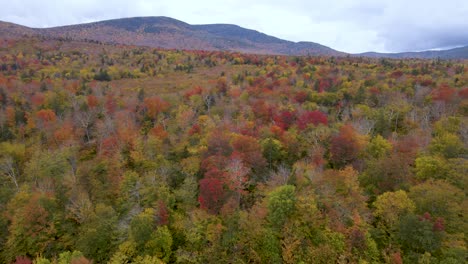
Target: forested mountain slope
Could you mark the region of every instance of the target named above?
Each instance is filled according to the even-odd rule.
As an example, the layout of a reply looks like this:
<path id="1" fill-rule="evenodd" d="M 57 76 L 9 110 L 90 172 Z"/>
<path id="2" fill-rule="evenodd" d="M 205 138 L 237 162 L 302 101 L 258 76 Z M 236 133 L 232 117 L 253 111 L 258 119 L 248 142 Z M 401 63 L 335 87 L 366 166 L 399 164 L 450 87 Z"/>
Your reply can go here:
<path id="1" fill-rule="evenodd" d="M 317 43 L 308 41 L 294 42 L 281 39 L 250 29 L 243 28 L 236 25 L 222 24 L 193 25 L 168 17 L 133 17 L 101 21 L 97 22 L 49 28 L 30 28 L 10 23 L 0 21 L 0 38 L 16 38 L 24 36 L 36 36 L 47 38 L 81 40 L 117 44 L 144 46 L 157 48 L 191 50 L 224 51 L 231 51 L 256 54 L 286 55 L 339 56 L 357 56 L 387 58 L 430 58 L 453 59 L 468 59 L 468 46 L 446 50 L 417 52 L 387 53 L 368 52 L 359 54 L 348 54 Z"/>
<path id="2" fill-rule="evenodd" d="M 198 50 L 211 50 L 234 51 L 261 54 L 306 55 L 341 55 L 345 54 L 319 44 L 311 42 L 301 42 L 297 43 L 266 35 L 257 31 L 244 28 L 235 25 L 225 24 L 191 25 L 178 20 L 166 17 L 135 17 L 102 21 L 98 22 L 50 28 L 29 28 L 9 23 L 0 23 L 0 31 L 6 36 L 17 36 L 20 31 L 20 36 L 27 34 L 52 38 L 67 38 L 77 40 L 90 40 L 108 43 L 126 44 L 171 49 Z"/>

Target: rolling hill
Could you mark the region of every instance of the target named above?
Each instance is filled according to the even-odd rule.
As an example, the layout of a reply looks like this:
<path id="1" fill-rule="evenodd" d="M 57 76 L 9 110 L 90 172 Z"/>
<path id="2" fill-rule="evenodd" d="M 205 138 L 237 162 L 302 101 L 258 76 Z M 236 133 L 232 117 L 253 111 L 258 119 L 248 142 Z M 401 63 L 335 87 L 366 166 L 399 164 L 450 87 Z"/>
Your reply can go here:
<path id="1" fill-rule="evenodd" d="M 102 42 L 154 47 L 169 49 L 200 50 L 223 50 L 249 53 L 290 55 L 331 55 L 336 56 L 345 54 L 319 44 L 311 42 L 301 42 L 297 43 L 280 39 L 252 30 L 228 24 L 192 25 L 178 20 L 166 17 L 136 17 L 110 20 L 83 24 L 49 28 L 29 28 L 5 22 L 0 23 L 0 33 L 6 37 L 15 37 L 27 35 L 41 36 L 55 38 L 70 38 L 76 40 L 93 40 Z"/>
<path id="2" fill-rule="evenodd" d="M 199 50 L 211 50 L 234 51 L 247 53 L 289 55 L 310 55 L 343 56 L 351 55 L 355 56 L 372 57 L 405 58 L 433 58 L 456 59 L 468 59 L 468 46 L 449 50 L 399 53 L 380 53 L 370 52 L 358 54 L 349 54 L 312 42 L 294 42 L 281 39 L 253 30 L 230 24 L 219 24 L 193 25 L 168 17 L 135 17 L 109 20 L 97 22 L 57 27 L 49 28 L 31 28 L 7 22 L 0 22 L 0 34 L 2 38 L 16 38 L 24 36 L 39 36 L 53 38 L 65 38 L 77 40 L 92 40 L 107 43 L 124 44 L 154 47 L 168 49 Z"/>
<path id="3" fill-rule="evenodd" d="M 360 56 L 369 57 L 373 57 L 380 58 L 378 57 L 397 58 L 416 58 L 427 59 L 432 58 L 455 59 L 468 59 L 468 45 L 463 47 L 456 48 L 445 50 L 433 50 L 417 52 L 390 53 L 386 53 L 368 52 L 356 55 Z"/>

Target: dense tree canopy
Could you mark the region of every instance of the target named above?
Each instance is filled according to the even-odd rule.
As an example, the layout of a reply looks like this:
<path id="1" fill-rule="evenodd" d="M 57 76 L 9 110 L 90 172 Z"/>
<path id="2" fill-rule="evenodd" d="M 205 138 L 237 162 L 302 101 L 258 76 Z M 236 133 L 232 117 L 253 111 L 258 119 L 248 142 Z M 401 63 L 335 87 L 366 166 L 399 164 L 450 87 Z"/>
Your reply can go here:
<path id="1" fill-rule="evenodd" d="M 222 52 L 165 50 L 65 40 L 23 38 L 15 40 L 0 40 L 0 233 L 0 263 L 385 263 L 465 263 L 467 258 L 467 202 L 466 195 L 468 163 L 468 61 L 371 59 L 359 57 L 286 57 Z"/>

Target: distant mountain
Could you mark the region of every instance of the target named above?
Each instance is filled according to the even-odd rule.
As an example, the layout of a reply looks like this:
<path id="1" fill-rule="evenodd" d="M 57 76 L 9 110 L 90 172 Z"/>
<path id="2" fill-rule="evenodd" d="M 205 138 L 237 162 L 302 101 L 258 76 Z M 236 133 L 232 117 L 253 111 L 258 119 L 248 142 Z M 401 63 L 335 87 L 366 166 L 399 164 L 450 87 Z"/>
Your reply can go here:
<path id="1" fill-rule="evenodd" d="M 468 45 L 463 47 L 456 48 L 445 50 L 439 50 L 435 51 L 435 50 L 416 52 L 391 53 L 384 53 L 368 52 L 359 54 L 355 54 L 355 56 L 374 57 L 379 58 L 383 57 L 392 58 L 415 58 L 428 59 L 432 58 L 453 59 L 468 59 Z"/>
<path id="2" fill-rule="evenodd" d="M 29 28 L 9 23 L 0 23 L 0 33 L 4 36 L 15 37 L 26 35 L 35 35 L 56 38 L 70 38 L 76 40 L 93 40 L 102 42 L 154 47 L 170 49 L 205 50 L 223 50 L 262 54 L 297 55 L 332 55 L 337 56 L 346 54 L 319 44 L 311 42 L 301 42 L 297 43 L 280 39 L 252 30 L 229 24 L 191 25 L 178 20 L 166 17 L 134 17 L 82 24 L 49 28 Z"/>
<path id="3" fill-rule="evenodd" d="M 0 22 L 0 38 L 15 38 L 25 36 L 39 36 L 55 38 L 68 38 L 76 40 L 92 40 L 107 43 L 123 44 L 171 49 L 202 50 L 222 50 L 261 54 L 296 55 L 310 55 L 343 56 L 352 55 L 312 42 L 294 42 L 281 39 L 253 30 L 229 24 L 191 25 L 181 21 L 167 17 L 137 17 L 117 19 L 82 24 L 49 28 L 30 28 L 6 22 Z M 468 59 L 468 46 L 466 47 L 440 51 L 411 52 L 401 53 L 376 53 L 372 52 L 356 54 L 352 56 L 401 58 L 425 58 Z"/>
<path id="4" fill-rule="evenodd" d="M 17 24 L 6 22 L 0 21 L 0 39 L 18 38 L 18 37 L 34 35 L 38 34 L 37 30 L 23 26 Z"/>

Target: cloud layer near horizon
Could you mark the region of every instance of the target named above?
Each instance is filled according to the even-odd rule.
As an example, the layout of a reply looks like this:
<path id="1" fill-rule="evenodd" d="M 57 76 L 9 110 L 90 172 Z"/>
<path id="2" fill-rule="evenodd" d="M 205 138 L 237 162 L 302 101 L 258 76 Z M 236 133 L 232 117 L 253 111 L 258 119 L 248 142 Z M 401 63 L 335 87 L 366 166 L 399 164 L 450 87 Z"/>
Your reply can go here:
<path id="1" fill-rule="evenodd" d="M 73 24 L 125 17 L 144 16 L 169 16 L 193 24 L 230 23 L 253 29 L 281 38 L 294 41 L 313 41 L 342 51 L 355 53 L 368 51 L 393 52 L 412 51 L 447 48 L 468 45 L 468 2 L 464 0 L 447 0 L 443 2 L 431 0 L 384 0 L 380 1 L 368 0 L 290 0 L 286 2 L 278 0 L 237 1 L 231 0 L 224 1 L 206 0 L 191 1 L 177 0 L 135 0 L 131 1 L 117 0 L 69 0 L 65 1 L 57 0 L 19 0 L 3 2 L 0 12 L 0 20 L 16 23 L 32 27 L 48 27 Z"/>

